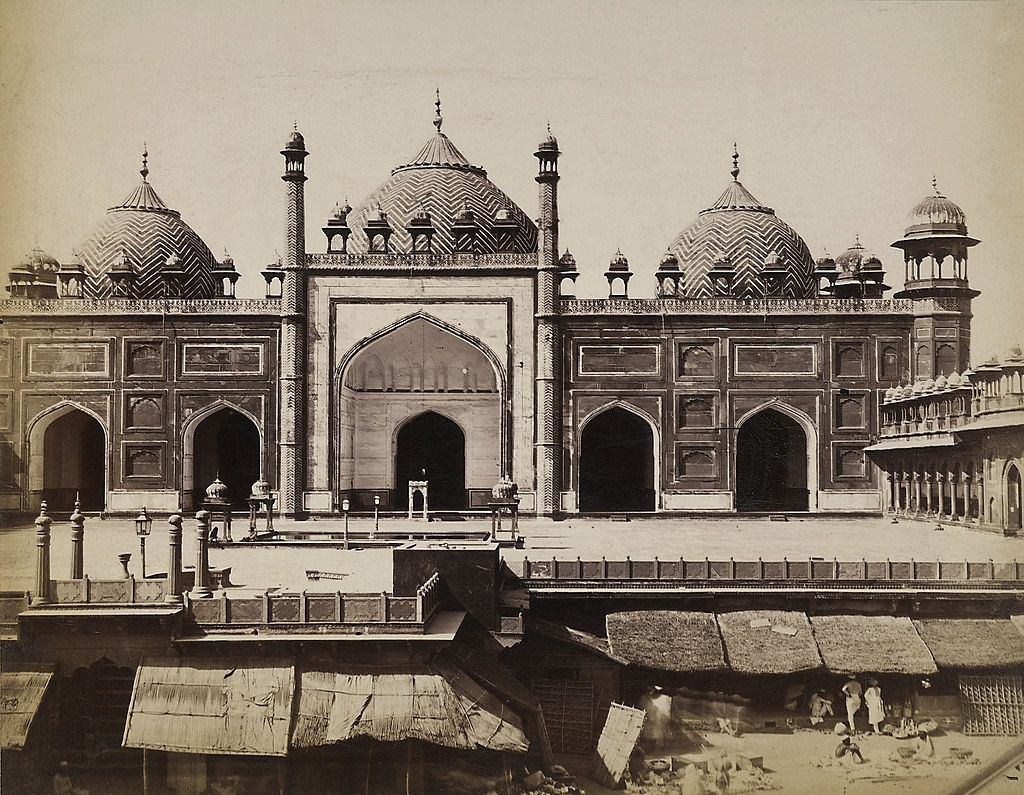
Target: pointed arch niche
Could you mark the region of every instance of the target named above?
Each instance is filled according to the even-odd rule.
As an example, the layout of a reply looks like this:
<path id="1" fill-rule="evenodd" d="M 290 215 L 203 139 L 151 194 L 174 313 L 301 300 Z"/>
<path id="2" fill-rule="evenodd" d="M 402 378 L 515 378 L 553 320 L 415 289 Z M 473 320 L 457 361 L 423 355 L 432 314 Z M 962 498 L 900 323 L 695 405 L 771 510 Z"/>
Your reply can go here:
<path id="1" fill-rule="evenodd" d="M 41 500 L 46 500 L 51 511 L 71 511 L 77 496 L 81 498 L 83 510 L 104 510 L 109 489 L 108 454 L 109 447 L 107 429 L 103 419 L 90 409 L 72 402 L 65 402 L 44 411 L 33 420 L 28 429 L 30 509 L 37 510 Z"/>
<path id="2" fill-rule="evenodd" d="M 818 509 L 819 486 L 818 459 L 818 435 L 814 422 L 803 412 L 781 401 L 770 401 L 748 412 L 738 420 L 735 431 L 732 481 L 735 485 L 735 507 L 738 512 L 814 511 Z"/>
<path id="3" fill-rule="evenodd" d="M 381 508 L 393 509 L 404 504 L 409 479 L 404 464 L 409 452 L 397 450 L 398 430 L 414 417 L 432 412 L 448 418 L 462 429 L 464 436 L 464 496 L 461 503 L 447 495 L 453 508 L 485 508 L 492 486 L 509 468 L 505 384 L 500 365 L 484 344 L 459 329 L 420 312 L 386 328 L 359 343 L 343 359 L 339 368 L 338 403 L 335 418 L 335 487 L 337 503 L 349 498 L 354 510 L 372 509 L 374 495 L 381 497 Z M 451 473 L 435 472 L 432 479 L 447 483 Z M 425 473 L 429 484 L 433 473 Z"/>

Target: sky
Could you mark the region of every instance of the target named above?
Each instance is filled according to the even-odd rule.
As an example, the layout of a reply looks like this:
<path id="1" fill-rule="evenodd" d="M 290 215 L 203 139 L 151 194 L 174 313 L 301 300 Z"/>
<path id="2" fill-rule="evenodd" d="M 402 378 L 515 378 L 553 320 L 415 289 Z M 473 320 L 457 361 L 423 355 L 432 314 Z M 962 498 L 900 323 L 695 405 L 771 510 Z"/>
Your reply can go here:
<path id="1" fill-rule="evenodd" d="M 965 210 L 971 234 L 984 242 L 971 252 L 970 282 L 983 293 L 974 303 L 974 364 L 1024 341 L 1024 47 L 1024 2 L 799 3 L 590 2 L 265 2 L 13 2 L 0 3 L 0 124 L 6 173 L 0 185 L 0 279 L 36 244 L 65 262 L 109 208 L 137 184 L 143 141 L 149 147 L 150 182 L 221 258 L 228 249 L 242 273 L 239 295 L 262 296 L 261 270 L 283 249 L 285 195 L 280 150 L 296 122 L 309 148 L 306 190 L 307 251 L 325 249 L 320 228 L 337 200 L 357 204 L 430 137 L 435 88 L 440 88 L 447 135 L 528 213 L 537 216 L 534 149 L 549 121 L 561 147 L 560 236 L 582 270 L 578 296 L 607 295 L 602 272 L 619 246 L 634 269 L 631 296 L 652 296 L 654 268 L 668 245 L 728 184 L 733 141 L 740 149 L 741 182 L 802 235 L 814 256 L 841 253 L 856 237 L 881 257 L 893 286 L 903 282 L 902 254 L 888 245 L 901 236 L 909 209 L 931 191 L 931 179 Z"/>

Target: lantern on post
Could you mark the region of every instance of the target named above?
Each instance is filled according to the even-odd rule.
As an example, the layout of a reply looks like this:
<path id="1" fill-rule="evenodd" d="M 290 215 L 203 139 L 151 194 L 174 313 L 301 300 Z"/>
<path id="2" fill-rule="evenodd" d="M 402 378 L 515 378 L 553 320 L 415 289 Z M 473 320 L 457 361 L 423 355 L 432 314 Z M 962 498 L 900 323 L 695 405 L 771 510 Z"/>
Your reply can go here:
<path id="1" fill-rule="evenodd" d="M 343 549 L 349 549 L 349 518 L 350 502 L 347 498 L 342 501 L 342 509 L 344 516 L 344 524 Z"/>
<path id="2" fill-rule="evenodd" d="M 146 554 L 145 547 L 146 539 L 150 533 L 152 528 L 152 521 L 147 512 L 147 508 L 144 506 L 135 520 L 135 530 L 139 539 L 142 579 L 146 579 Z"/>
<path id="3" fill-rule="evenodd" d="M 376 539 L 376 535 L 379 530 L 379 517 L 380 495 L 374 495 L 374 531 L 370 538 Z"/>

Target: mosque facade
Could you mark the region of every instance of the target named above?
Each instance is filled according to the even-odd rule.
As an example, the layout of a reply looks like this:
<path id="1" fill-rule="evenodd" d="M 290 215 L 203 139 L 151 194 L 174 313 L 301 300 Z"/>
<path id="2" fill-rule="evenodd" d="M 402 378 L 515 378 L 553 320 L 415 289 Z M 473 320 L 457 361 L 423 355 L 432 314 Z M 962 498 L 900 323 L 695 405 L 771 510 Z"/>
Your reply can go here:
<path id="1" fill-rule="evenodd" d="M 516 483 L 522 513 L 544 516 L 622 513 L 875 513 L 898 508 L 908 451 L 929 447 L 893 407 L 915 394 L 962 398 L 965 412 L 991 389 L 969 365 L 972 291 L 966 273 L 970 238 L 963 211 L 937 189 L 915 206 L 895 247 L 904 251 L 903 288 L 890 294 L 880 258 L 856 243 L 836 258 L 814 258 L 799 234 L 739 181 L 738 154 L 723 192 L 668 244 L 653 283 L 638 290 L 627 257 L 617 252 L 607 265 L 608 298 L 575 298 L 576 261 L 559 242 L 559 142 L 550 134 L 536 147 L 538 207 L 522 210 L 443 133 L 439 102 L 433 136 L 361 203 L 329 211 L 319 244 L 306 244 L 306 142 L 296 129 L 284 147 L 284 255 L 264 270 L 266 298 L 235 298 L 238 273 L 229 255 L 219 261 L 186 222 L 157 195 L 144 161 L 140 183 L 104 216 L 66 264 L 35 250 L 10 274 L 0 348 L 0 507 L 6 513 L 70 510 L 77 496 L 87 511 L 195 511 L 209 482 L 219 477 L 240 505 L 257 479 L 269 481 L 284 515 L 408 509 L 409 481 L 427 480 L 431 512 L 486 510 L 496 482 Z M 1021 448 L 1011 445 L 994 468 L 977 452 L 975 487 L 1002 497 L 976 516 L 979 524 L 1003 528 L 1020 491 Z M 1021 377 L 1008 362 L 1007 400 L 1020 402 Z M 952 430 L 944 446 L 970 443 Z"/>

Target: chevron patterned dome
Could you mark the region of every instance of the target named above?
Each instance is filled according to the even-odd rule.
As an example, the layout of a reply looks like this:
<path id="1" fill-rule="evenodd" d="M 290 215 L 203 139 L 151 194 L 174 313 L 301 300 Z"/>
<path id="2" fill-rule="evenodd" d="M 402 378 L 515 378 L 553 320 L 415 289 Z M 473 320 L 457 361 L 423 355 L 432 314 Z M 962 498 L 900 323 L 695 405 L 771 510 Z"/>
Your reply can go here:
<path id="1" fill-rule="evenodd" d="M 206 298 L 217 296 L 216 281 L 212 272 L 216 266 L 215 258 L 203 240 L 180 218 L 180 213 L 165 204 L 147 180 L 149 172 L 144 155 L 141 183 L 133 189 L 123 201 L 107 210 L 105 217 L 74 250 L 86 272 L 85 295 L 91 298 L 106 298 L 112 295 L 112 284 L 108 276 L 111 270 L 123 270 L 126 264 L 135 272 L 135 278 L 129 288 L 129 296 L 137 298 L 157 298 L 166 296 L 161 273 L 169 259 L 176 257 L 178 267 L 186 273 L 181 297 Z"/>
<path id="2" fill-rule="evenodd" d="M 717 259 L 727 258 L 734 271 L 733 294 L 744 297 L 760 297 L 764 295 L 764 286 L 760 275 L 767 261 L 778 262 L 788 270 L 781 295 L 793 298 L 813 296 L 813 278 L 814 262 L 806 244 L 796 231 L 776 216 L 772 208 L 762 205 L 739 181 L 738 155 L 734 150 L 733 180 L 710 207 L 700 212 L 697 219 L 677 236 L 669 248 L 678 260 L 684 272 L 685 293 L 689 297 L 711 297 L 714 293 L 709 274 Z"/>
<path id="3" fill-rule="evenodd" d="M 457 249 L 453 225 L 476 224 L 476 252 L 482 254 L 502 252 L 529 253 L 536 251 L 537 229 L 532 220 L 508 196 L 489 180 L 484 169 L 471 163 L 441 130 L 440 108 L 434 121 L 437 131 L 407 164 L 396 167 L 388 180 L 350 213 L 348 220 L 351 231 L 347 250 L 352 253 L 366 253 L 370 249 L 365 227 L 368 221 L 381 209 L 392 231 L 390 251 L 412 252 L 412 238 L 407 229 L 417 216 L 427 215 L 434 230 L 431 245 L 431 253 L 452 253 Z"/>

